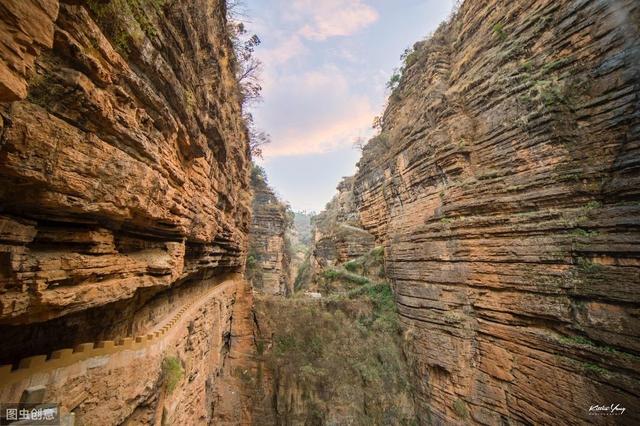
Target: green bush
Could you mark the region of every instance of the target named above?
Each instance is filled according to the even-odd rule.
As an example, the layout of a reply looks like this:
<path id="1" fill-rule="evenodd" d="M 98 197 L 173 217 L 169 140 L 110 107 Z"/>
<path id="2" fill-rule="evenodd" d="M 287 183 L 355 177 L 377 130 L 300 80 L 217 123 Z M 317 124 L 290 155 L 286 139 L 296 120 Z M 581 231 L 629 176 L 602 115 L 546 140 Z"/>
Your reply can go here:
<path id="1" fill-rule="evenodd" d="M 495 36 L 496 35 L 501 41 L 506 40 L 507 36 L 504 30 L 504 24 L 500 22 L 499 22 L 495 24 L 494 25 L 492 29 Z"/>
<path id="2" fill-rule="evenodd" d="M 361 275 L 350 272 L 346 270 L 330 268 L 324 270 L 322 274 L 324 278 L 330 281 L 341 281 L 355 284 L 360 285 L 364 285 L 370 283 L 369 279 Z"/>
<path id="3" fill-rule="evenodd" d="M 393 91 L 397 88 L 401 80 L 402 76 L 401 70 L 396 69 L 391 76 L 386 85 L 387 88 Z"/>
<path id="4" fill-rule="evenodd" d="M 294 289 L 299 290 L 310 280 L 311 274 L 311 270 L 310 257 L 308 253 L 303 262 L 300 266 L 296 275 L 294 283 Z"/>
<path id="5" fill-rule="evenodd" d="M 454 411 L 457 416 L 464 419 L 468 417 L 468 411 L 466 405 L 462 400 L 458 398 L 453 404 L 453 409 Z"/>
<path id="6" fill-rule="evenodd" d="M 355 260 L 350 260 L 344 264 L 344 268 L 348 271 L 354 273 L 352 272 L 356 272 L 361 265 L 362 264 Z"/>
<path id="7" fill-rule="evenodd" d="M 384 256 L 384 247 L 382 246 L 377 246 L 371 250 L 369 254 L 374 258 L 382 260 Z"/>
<path id="8" fill-rule="evenodd" d="M 168 392 L 172 393 L 175 388 L 184 375 L 184 371 L 180 361 L 177 357 L 169 356 L 171 357 L 166 357 L 163 361 L 162 367 L 163 381 L 165 385 Z"/>

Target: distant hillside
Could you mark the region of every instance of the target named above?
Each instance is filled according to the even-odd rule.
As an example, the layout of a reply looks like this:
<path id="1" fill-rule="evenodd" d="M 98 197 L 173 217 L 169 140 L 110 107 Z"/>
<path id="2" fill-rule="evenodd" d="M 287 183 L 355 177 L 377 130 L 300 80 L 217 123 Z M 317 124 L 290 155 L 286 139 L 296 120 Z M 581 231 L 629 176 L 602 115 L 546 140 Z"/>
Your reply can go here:
<path id="1" fill-rule="evenodd" d="M 294 229 L 297 231 L 299 242 L 306 246 L 309 246 L 311 242 L 311 218 L 317 214 L 314 212 L 296 211 L 298 212 L 294 212 Z"/>

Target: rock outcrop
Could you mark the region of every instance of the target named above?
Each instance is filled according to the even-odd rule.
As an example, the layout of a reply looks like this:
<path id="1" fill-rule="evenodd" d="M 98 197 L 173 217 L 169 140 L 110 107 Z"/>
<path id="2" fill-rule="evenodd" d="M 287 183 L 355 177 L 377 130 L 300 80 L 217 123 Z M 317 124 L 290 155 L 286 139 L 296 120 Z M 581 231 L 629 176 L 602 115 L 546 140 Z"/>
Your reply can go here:
<path id="1" fill-rule="evenodd" d="M 371 250 L 375 245 L 375 237 L 363 228 L 354 198 L 353 187 L 354 177 L 345 177 L 337 187 L 338 193 L 326 206 L 324 210 L 312 219 L 313 231 L 313 245 L 312 256 L 318 266 L 323 267 L 340 264 L 363 255 Z"/>
<path id="2" fill-rule="evenodd" d="M 268 184 L 263 170 L 259 166 L 254 166 L 251 178 L 251 186 L 254 194 L 252 224 L 250 229 L 249 254 L 247 261 L 247 275 L 254 289 L 260 293 L 267 294 L 290 295 L 293 291 L 293 281 L 290 268 L 292 251 L 290 238 L 288 234 L 293 222 L 292 214 L 286 204 L 280 201 Z"/>
<path id="3" fill-rule="evenodd" d="M 384 245 L 387 275 L 393 283 L 418 390 L 422 421 L 437 424 L 634 424 L 640 420 L 637 408 L 640 398 L 640 325 L 638 321 L 640 273 L 640 11 L 638 1 L 542 0 L 533 2 L 496 0 L 487 2 L 465 1 L 452 19 L 407 55 L 399 86 L 393 91 L 382 121 L 381 133 L 366 145 L 352 189 L 362 226 Z M 594 415 L 591 406 L 618 404 L 627 411 L 618 417 Z"/>
<path id="4" fill-rule="evenodd" d="M 72 0 L 7 0 L 0 5 L 0 321 L 0 332 L 5 342 L 0 350 L 0 364 L 15 363 L 23 356 L 43 354 L 81 342 L 122 337 L 134 332 L 142 320 L 150 325 L 161 320 L 161 310 L 149 310 L 149 305 L 205 280 L 214 284 L 219 276 L 244 268 L 250 219 L 249 154 L 246 129 L 242 117 L 240 92 L 235 75 L 235 58 L 223 0 L 193 0 L 189 1 L 141 0 L 82 1 Z M 225 350 L 220 333 L 228 333 L 233 292 L 218 304 L 225 307 L 219 319 L 202 317 L 203 324 L 192 324 L 183 349 L 193 358 L 186 362 L 190 376 L 183 389 L 178 391 L 185 406 L 198 405 L 194 424 L 210 415 L 211 401 L 205 401 L 222 358 L 211 355 Z M 133 389 L 111 388 L 126 404 L 118 414 L 119 422 L 143 403 Z M 143 366 L 148 377 L 157 377 L 162 366 L 157 362 Z"/>

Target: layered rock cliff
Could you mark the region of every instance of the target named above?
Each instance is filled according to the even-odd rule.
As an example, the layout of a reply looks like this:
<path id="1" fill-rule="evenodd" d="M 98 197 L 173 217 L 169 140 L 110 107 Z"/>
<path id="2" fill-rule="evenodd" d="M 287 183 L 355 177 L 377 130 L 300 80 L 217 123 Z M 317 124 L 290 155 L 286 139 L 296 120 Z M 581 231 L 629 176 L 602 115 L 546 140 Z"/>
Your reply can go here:
<path id="1" fill-rule="evenodd" d="M 354 178 L 348 177 L 343 179 L 337 187 L 338 193 L 326 206 L 324 210 L 312 219 L 314 247 L 312 255 L 321 267 L 340 264 L 363 255 L 374 247 L 374 237 L 363 228 L 355 202 L 353 190 Z"/>
<path id="2" fill-rule="evenodd" d="M 206 295 L 227 273 L 243 270 L 250 219 L 249 152 L 224 1 L 113 0 L 109 1 L 7 0 L 0 4 L 0 299 L 1 364 L 16 363 L 22 358 L 88 342 L 126 337 L 151 330 L 192 294 Z M 194 314 L 185 335 L 165 352 L 152 354 L 142 365 L 124 365 L 117 386 L 102 385 L 96 369 L 84 380 L 73 378 L 77 395 L 69 392 L 55 399 L 84 419 L 114 401 L 122 401 L 104 423 L 120 423 L 147 403 L 151 417 L 175 419 L 177 405 L 187 410 L 188 421 L 199 423 L 210 417 L 214 379 L 227 350 L 232 307 L 236 292 L 234 288 L 216 295 L 215 300 Z M 161 376 L 162 356 L 179 357 L 177 365 L 190 376 L 180 382 L 163 415 L 156 384 Z"/>
<path id="3" fill-rule="evenodd" d="M 451 20 L 407 54 L 403 73 L 383 115 L 381 133 L 366 145 L 352 189 L 362 225 L 384 246 L 387 275 L 393 285 L 415 379 L 421 422 L 437 424 L 635 424 L 640 418 L 635 408 L 640 400 L 640 325 L 638 321 L 640 273 L 640 33 L 640 7 L 636 1 L 561 0 L 464 2 Z M 593 415 L 590 406 L 619 404 L 628 411 L 619 417 Z"/>
<path id="4" fill-rule="evenodd" d="M 255 290 L 263 294 L 290 295 L 293 290 L 293 280 L 291 274 L 291 261 L 292 251 L 289 233 L 293 223 L 293 214 L 285 203 L 278 199 L 272 188 L 268 185 L 264 171 L 258 166 L 254 166 L 251 177 L 251 187 L 253 191 L 252 215 L 252 223 L 250 228 L 249 253 L 247 260 L 247 276 Z"/>

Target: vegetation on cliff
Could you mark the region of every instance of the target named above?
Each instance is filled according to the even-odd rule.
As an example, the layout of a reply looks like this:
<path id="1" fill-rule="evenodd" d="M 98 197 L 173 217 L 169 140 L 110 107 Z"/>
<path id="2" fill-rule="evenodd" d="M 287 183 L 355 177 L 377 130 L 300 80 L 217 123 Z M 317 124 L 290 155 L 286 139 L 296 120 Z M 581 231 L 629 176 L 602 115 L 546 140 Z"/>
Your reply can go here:
<path id="1" fill-rule="evenodd" d="M 415 419 L 410 381 L 400 343 L 401 338 L 393 293 L 388 283 L 378 280 L 382 266 L 379 250 L 354 260 L 353 264 L 369 265 L 373 276 L 364 276 L 338 268 L 325 269 L 318 278 L 324 296 L 318 299 L 301 292 L 292 298 L 262 296 L 256 297 L 255 308 L 258 329 L 256 359 L 258 363 L 256 377 L 247 377 L 247 385 L 254 388 L 257 396 L 255 410 L 273 415 L 276 423 L 334 424 L 347 421 L 353 424 L 382 424 L 395 425 L 414 424 Z"/>

